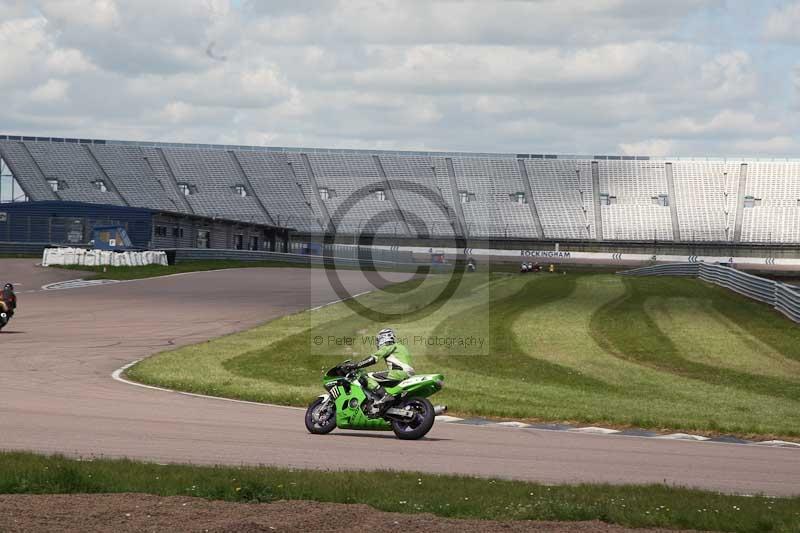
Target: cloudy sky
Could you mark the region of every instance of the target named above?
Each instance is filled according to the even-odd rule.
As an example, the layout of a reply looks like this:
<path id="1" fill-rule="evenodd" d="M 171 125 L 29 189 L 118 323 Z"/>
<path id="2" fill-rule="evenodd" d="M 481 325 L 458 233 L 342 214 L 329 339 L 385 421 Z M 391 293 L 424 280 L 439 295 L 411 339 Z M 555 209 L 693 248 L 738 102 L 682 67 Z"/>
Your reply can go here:
<path id="1" fill-rule="evenodd" d="M 705 0 L 644 0 L 412 1 L 80 0 L 28 1 L 0 0 L 0 129 L 1 133 L 139 140 L 291 146 L 585 154 L 800 156 L 800 1 Z"/>

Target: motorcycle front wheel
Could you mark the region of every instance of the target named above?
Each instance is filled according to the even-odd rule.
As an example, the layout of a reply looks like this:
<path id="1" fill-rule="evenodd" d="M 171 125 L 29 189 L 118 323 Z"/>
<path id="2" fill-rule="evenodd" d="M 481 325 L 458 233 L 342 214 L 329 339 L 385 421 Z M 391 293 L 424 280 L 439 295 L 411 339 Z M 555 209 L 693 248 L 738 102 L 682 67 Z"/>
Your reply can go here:
<path id="1" fill-rule="evenodd" d="M 6 312 L 0 312 L 0 330 L 2 330 L 7 324 L 10 319 L 10 318 Z"/>
<path id="2" fill-rule="evenodd" d="M 336 411 L 334 403 L 330 401 L 323 405 L 323 398 L 318 398 L 308 406 L 305 416 L 305 424 L 308 431 L 313 434 L 326 434 L 331 432 L 336 426 Z"/>
<path id="3" fill-rule="evenodd" d="M 392 430 L 399 439 L 406 440 L 413 440 L 420 439 L 428 433 L 434 424 L 435 418 L 434 408 L 430 401 L 425 398 L 417 397 L 408 399 L 396 407 L 414 412 L 413 418 L 406 420 L 393 419 L 391 422 Z"/>

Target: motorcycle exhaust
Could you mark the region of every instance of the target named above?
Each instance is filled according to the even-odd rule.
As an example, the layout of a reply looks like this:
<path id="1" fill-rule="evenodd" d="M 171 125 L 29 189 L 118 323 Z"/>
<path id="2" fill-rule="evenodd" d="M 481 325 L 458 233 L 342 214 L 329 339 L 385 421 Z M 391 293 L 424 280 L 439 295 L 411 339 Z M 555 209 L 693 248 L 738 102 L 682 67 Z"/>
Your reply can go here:
<path id="1" fill-rule="evenodd" d="M 447 406 L 445 405 L 437 405 L 435 406 L 434 407 L 434 412 L 436 416 L 438 416 L 444 414 L 447 410 Z"/>

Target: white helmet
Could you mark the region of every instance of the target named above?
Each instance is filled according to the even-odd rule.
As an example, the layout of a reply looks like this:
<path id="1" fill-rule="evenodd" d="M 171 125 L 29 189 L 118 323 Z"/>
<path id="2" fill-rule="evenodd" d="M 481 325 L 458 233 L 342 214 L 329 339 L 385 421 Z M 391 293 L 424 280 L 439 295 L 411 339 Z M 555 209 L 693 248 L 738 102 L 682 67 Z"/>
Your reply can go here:
<path id="1" fill-rule="evenodd" d="M 378 349 L 388 344 L 396 344 L 396 338 L 393 329 L 387 328 L 379 331 L 376 338 L 376 342 Z"/>

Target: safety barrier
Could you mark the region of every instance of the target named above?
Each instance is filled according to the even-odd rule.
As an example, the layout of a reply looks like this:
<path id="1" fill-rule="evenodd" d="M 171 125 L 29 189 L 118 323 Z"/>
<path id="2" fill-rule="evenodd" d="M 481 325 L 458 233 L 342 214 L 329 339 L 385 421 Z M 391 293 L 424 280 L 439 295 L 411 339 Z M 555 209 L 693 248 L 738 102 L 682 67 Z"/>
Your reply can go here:
<path id="1" fill-rule="evenodd" d="M 154 264 L 161 265 L 167 265 L 167 255 L 162 251 L 143 251 L 135 252 L 131 251 L 121 252 L 102 250 L 90 250 L 79 248 L 48 248 L 43 251 L 42 266 L 63 265 L 96 266 L 142 266 Z"/>
<path id="2" fill-rule="evenodd" d="M 620 272 L 621 275 L 634 276 L 691 276 L 721 286 L 755 300 L 768 304 L 795 322 L 800 323 L 800 289 L 796 287 L 743 272 L 729 267 L 716 264 L 700 263 L 695 264 L 671 263 L 672 264 L 653 265 Z"/>
<path id="3" fill-rule="evenodd" d="M 33 255 L 38 256 L 42 254 L 43 250 L 51 246 L 51 243 L 29 243 L 7 242 L 0 242 L 0 254 L 17 255 Z"/>
<path id="4" fill-rule="evenodd" d="M 327 259 L 319 255 L 312 255 L 275 252 L 218 249 L 180 248 L 165 250 L 168 256 L 174 256 L 174 263 L 193 261 L 223 260 L 253 262 L 261 262 L 265 261 L 298 264 L 303 265 L 323 265 Z M 336 266 L 367 268 L 373 267 L 392 268 L 400 268 L 405 269 L 419 267 L 417 263 L 369 259 L 365 257 L 357 258 L 335 256 L 327 258 Z"/>

